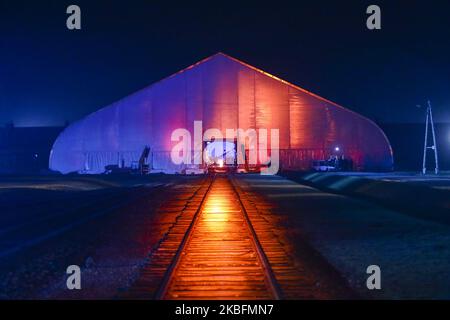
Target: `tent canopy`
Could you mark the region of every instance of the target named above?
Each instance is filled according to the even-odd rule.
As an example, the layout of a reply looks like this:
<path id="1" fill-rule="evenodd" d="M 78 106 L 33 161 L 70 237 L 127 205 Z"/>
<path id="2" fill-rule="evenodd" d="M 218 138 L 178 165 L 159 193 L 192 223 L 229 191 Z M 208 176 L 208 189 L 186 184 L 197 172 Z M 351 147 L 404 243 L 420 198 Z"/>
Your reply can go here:
<path id="1" fill-rule="evenodd" d="M 170 158 L 170 152 L 175 143 L 171 139 L 172 132 L 181 127 L 194 134 L 194 121 L 202 121 L 203 131 L 215 127 L 225 133 L 226 129 L 278 129 L 281 168 L 309 169 L 313 159 L 324 159 L 338 146 L 344 155 L 352 160 L 358 170 L 391 170 L 393 165 L 392 151 L 388 140 L 380 128 L 367 118 L 236 59 L 222 53 L 218 53 L 88 116 L 67 127 L 60 135 L 54 144 L 50 158 L 50 168 L 63 173 L 75 172 L 102 173 L 107 165 L 131 166 L 132 162 L 138 160 L 146 145 L 151 148 L 150 167 L 170 173 L 181 172 L 184 165 L 174 165 Z"/>

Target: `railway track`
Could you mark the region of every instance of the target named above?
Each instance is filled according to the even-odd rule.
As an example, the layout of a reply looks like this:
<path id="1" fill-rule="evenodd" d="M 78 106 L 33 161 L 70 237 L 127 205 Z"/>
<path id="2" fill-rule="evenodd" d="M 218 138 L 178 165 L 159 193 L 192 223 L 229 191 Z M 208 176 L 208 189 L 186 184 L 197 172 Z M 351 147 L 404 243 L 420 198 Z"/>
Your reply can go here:
<path id="1" fill-rule="evenodd" d="M 191 198 L 187 199 L 186 204 L 173 226 L 152 252 L 138 279 L 126 294 L 126 298 L 153 299 L 171 299 L 189 300 L 202 299 L 211 300 L 216 299 L 225 300 L 244 299 L 253 300 L 314 298 L 315 284 L 291 259 L 273 232 L 271 225 L 260 214 L 262 209 L 235 184 L 232 178 L 225 176 L 218 176 L 205 182 Z"/>
<path id="2" fill-rule="evenodd" d="M 168 270 L 161 286 L 156 295 L 156 299 L 195 299 L 232 298 L 279 299 L 281 295 L 267 259 L 261 247 L 245 210 L 241 204 L 238 194 L 228 179 L 224 177 L 218 177 L 212 181 L 208 191 L 180 246 L 173 262 Z"/>

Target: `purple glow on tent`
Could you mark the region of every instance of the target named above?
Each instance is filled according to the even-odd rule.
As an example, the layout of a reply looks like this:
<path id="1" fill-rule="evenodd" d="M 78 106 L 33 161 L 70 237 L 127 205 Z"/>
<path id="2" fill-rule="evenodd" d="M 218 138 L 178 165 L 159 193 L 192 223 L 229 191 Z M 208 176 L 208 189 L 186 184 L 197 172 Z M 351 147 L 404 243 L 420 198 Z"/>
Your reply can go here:
<path id="1" fill-rule="evenodd" d="M 194 121 L 203 121 L 203 130 L 216 127 L 223 132 L 227 129 L 279 129 L 280 162 L 283 169 L 309 169 L 313 160 L 326 159 L 338 143 L 345 146 L 345 156 L 352 160 L 357 170 L 392 170 L 393 160 L 390 144 L 383 132 L 371 121 L 356 113 L 233 58 L 219 53 L 92 114 L 71 125 L 62 133 L 54 144 L 50 159 L 50 168 L 63 173 L 75 172 L 102 173 L 107 165 L 120 165 L 131 166 L 132 162 L 138 160 L 146 145 L 151 149 L 151 169 L 170 173 L 181 172 L 186 165 L 174 165 L 170 158 L 170 152 L 174 144 L 171 140 L 171 133 L 178 128 L 185 128 L 193 133 Z"/>

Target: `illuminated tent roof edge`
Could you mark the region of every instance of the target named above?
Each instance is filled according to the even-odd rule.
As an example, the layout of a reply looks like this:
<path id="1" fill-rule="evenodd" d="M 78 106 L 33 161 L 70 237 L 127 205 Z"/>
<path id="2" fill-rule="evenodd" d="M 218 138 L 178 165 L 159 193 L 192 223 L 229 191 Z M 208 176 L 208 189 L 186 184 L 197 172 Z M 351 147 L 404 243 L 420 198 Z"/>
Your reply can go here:
<path id="1" fill-rule="evenodd" d="M 253 70 L 278 81 L 284 84 L 301 91 L 325 102 L 331 104 L 348 112 L 350 112 L 359 117 L 369 122 L 375 126 L 381 131 L 390 147 L 391 154 L 394 154 L 389 140 L 383 130 L 372 120 L 360 114 L 337 103 L 312 92 L 290 82 L 282 79 L 267 72 L 263 70 L 253 66 L 245 62 L 222 52 L 217 52 L 217 53 L 207 57 L 187 67 L 151 84 L 146 86 L 143 88 L 105 107 L 106 108 L 113 104 L 123 100 L 142 91 L 147 90 L 154 86 L 158 84 L 181 74 L 191 69 L 212 59 L 217 56 L 223 56 Z M 103 108 L 96 111 L 96 112 L 102 110 Z"/>

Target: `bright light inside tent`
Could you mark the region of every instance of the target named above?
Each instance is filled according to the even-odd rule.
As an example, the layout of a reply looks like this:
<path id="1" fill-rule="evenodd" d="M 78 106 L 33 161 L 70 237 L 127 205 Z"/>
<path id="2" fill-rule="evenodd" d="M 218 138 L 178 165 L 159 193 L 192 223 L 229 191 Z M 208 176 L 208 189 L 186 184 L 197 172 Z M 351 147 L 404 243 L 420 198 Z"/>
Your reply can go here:
<path id="1" fill-rule="evenodd" d="M 340 151 L 340 147 L 335 147 L 335 151 L 338 152 Z"/>

